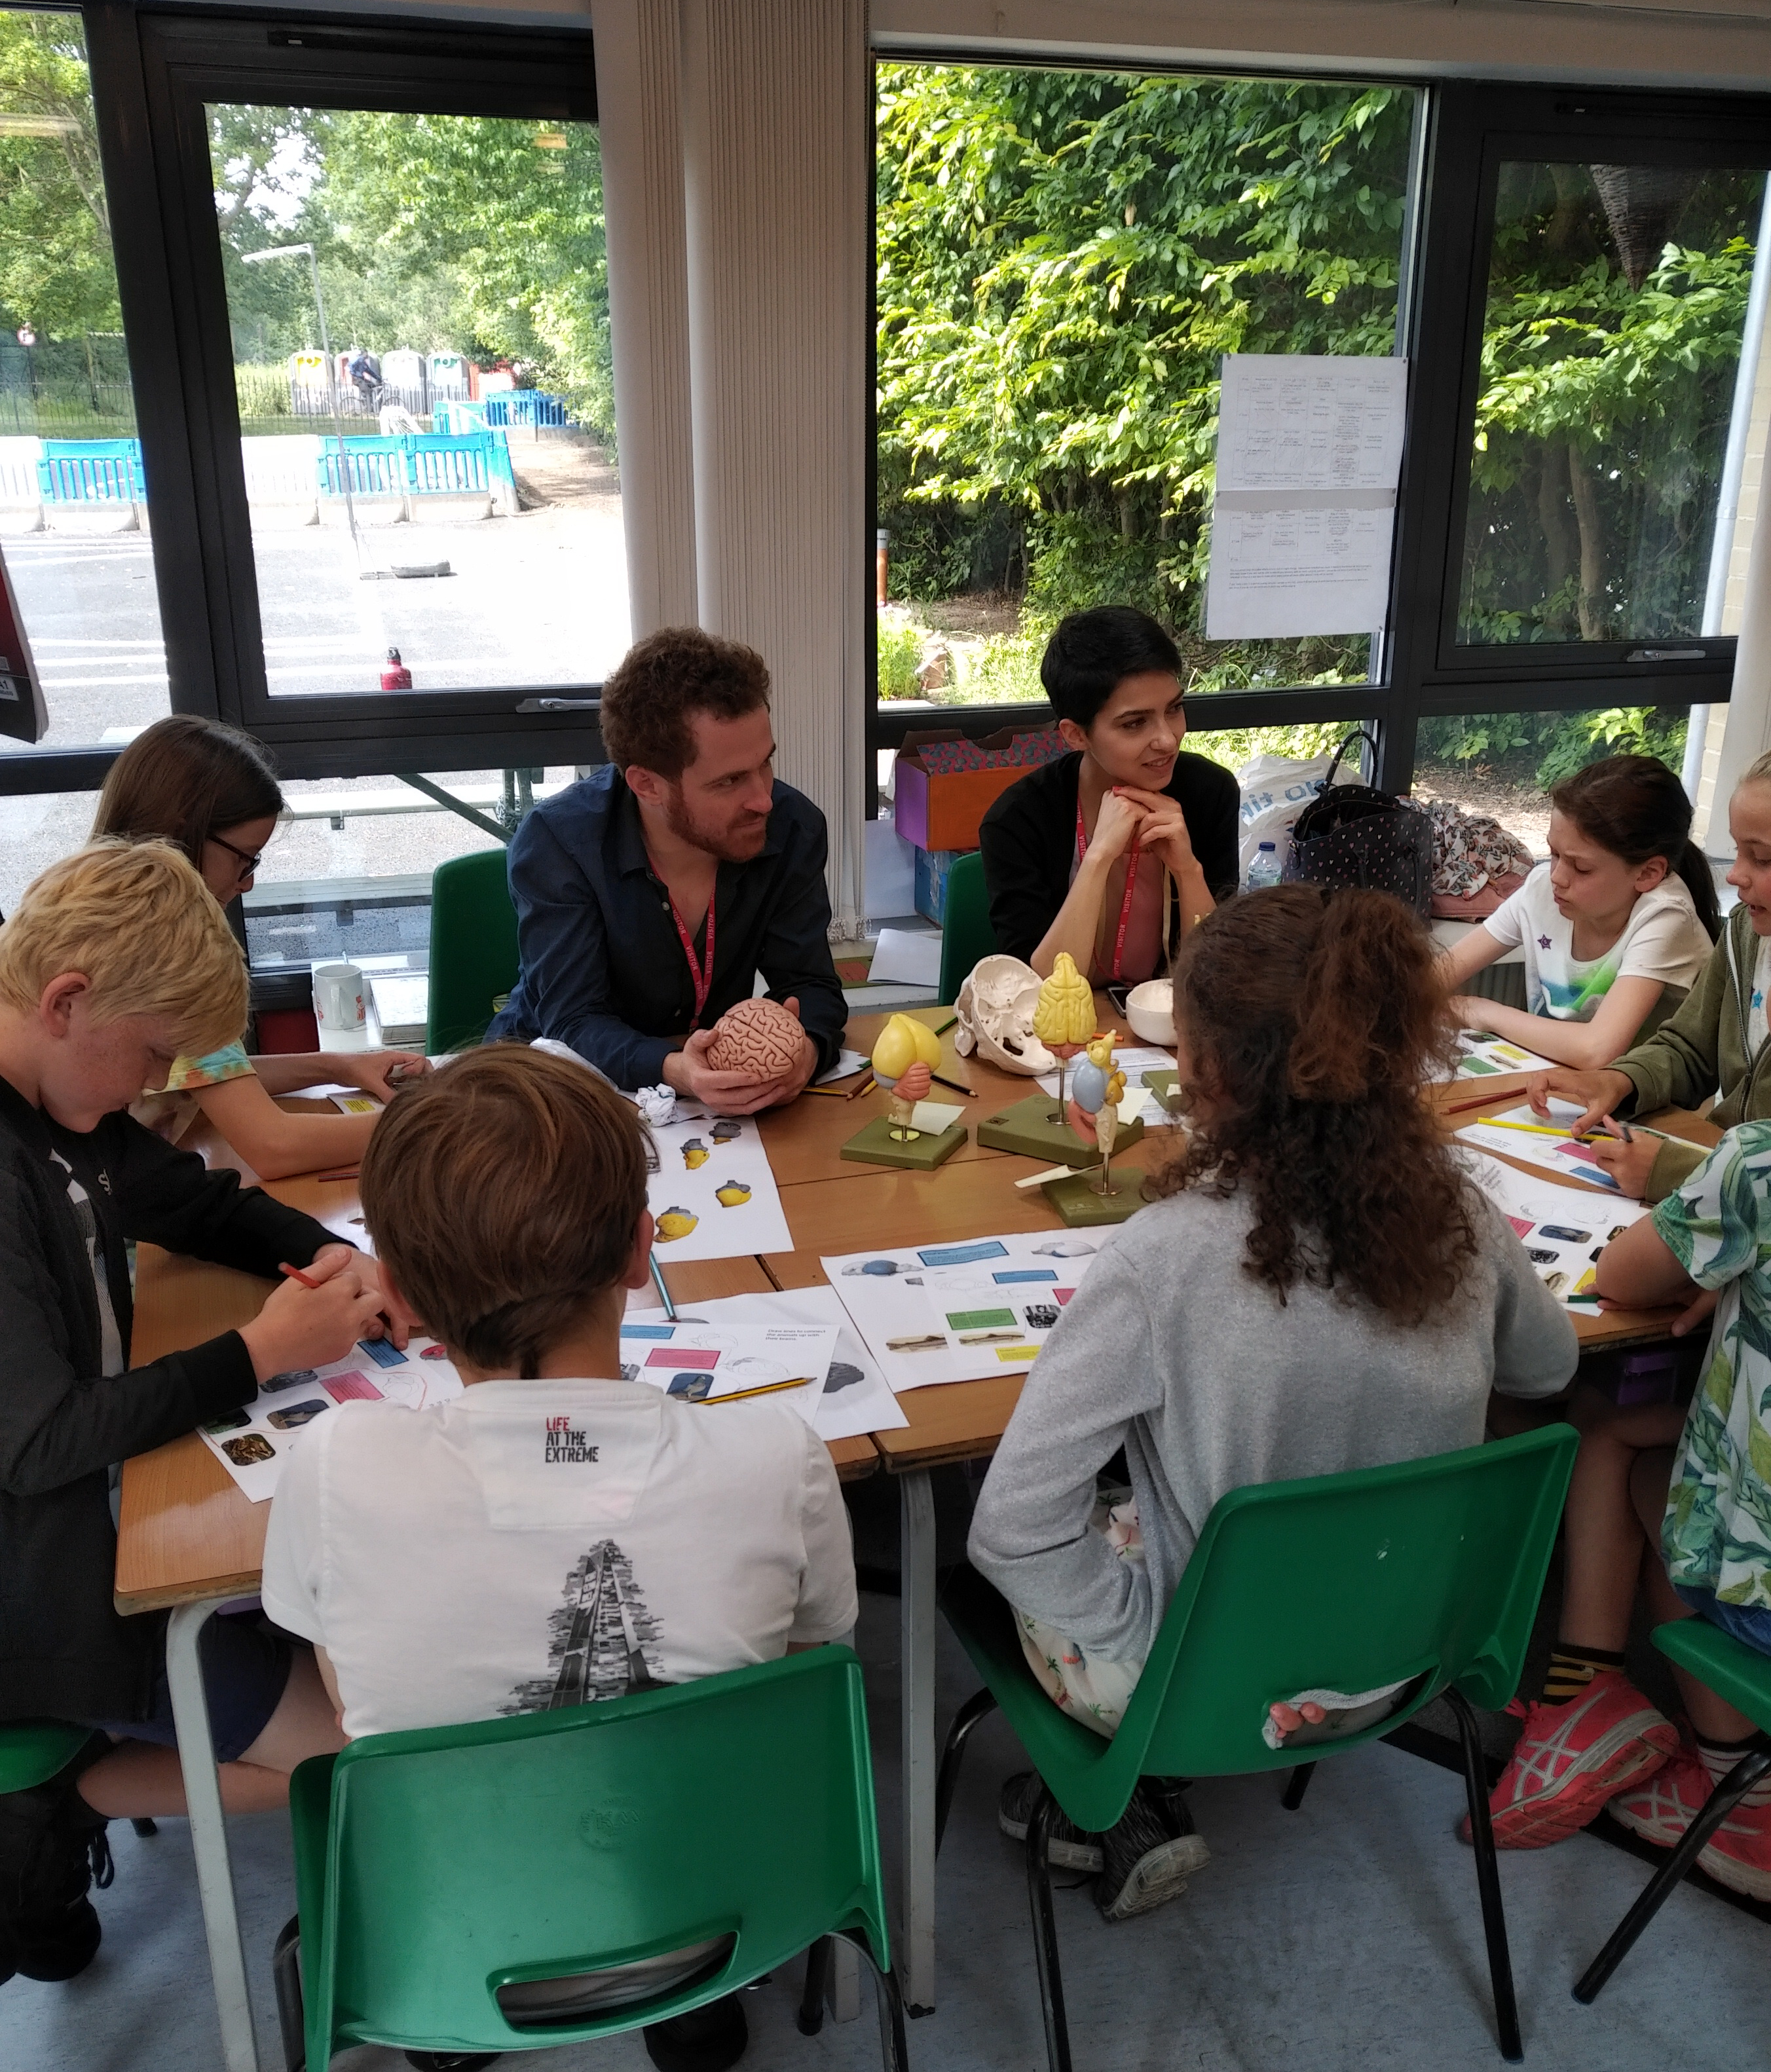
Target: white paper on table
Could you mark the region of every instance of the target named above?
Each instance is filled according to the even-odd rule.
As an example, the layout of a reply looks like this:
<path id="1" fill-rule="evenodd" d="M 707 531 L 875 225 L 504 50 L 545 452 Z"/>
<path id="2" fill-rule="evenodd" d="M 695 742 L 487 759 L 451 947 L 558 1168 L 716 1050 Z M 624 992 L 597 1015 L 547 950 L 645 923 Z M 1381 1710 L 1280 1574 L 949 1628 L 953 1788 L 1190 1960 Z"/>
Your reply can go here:
<path id="1" fill-rule="evenodd" d="M 811 1083 L 822 1085 L 850 1076 L 867 1066 L 868 1059 L 862 1053 L 845 1048 L 840 1050 L 838 1061 L 826 1071 L 818 1076 Z"/>
<path id="2" fill-rule="evenodd" d="M 198 1433 L 250 1502 L 265 1502 L 274 1494 L 285 1463 L 310 1425 L 332 1413 L 340 1402 L 388 1400 L 415 1409 L 435 1405 L 460 1395 L 463 1385 L 459 1372 L 435 1339 L 414 1336 L 403 1352 L 385 1340 L 361 1341 L 346 1358 L 323 1366 L 274 1375 L 240 1411 L 200 1428 Z"/>
<path id="3" fill-rule="evenodd" d="M 893 1391 L 1028 1371 L 1108 1232 L 1065 1231 L 1023 1233 L 824 1257 L 820 1264 Z"/>
<path id="4" fill-rule="evenodd" d="M 1588 1300 L 1597 1254 L 1613 1238 L 1649 1212 L 1646 1204 L 1621 1199 L 1609 1199 L 1533 1178 L 1477 1151 L 1463 1153 L 1462 1161 L 1473 1180 L 1499 1207 L 1520 1238 L 1538 1276 L 1563 1304 L 1591 1314 L 1596 1310 L 1596 1300 Z"/>
<path id="5" fill-rule="evenodd" d="M 623 1379 L 645 1383 L 689 1402 L 715 1405 L 723 1398 L 770 1391 L 798 1408 L 810 1424 L 835 1353 L 838 1333 L 834 1326 L 730 1320 L 710 1325 L 700 1305 L 670 1320 L 661 1311 L 627 1313 L 620 1328 Z"/>
<path id="6" fill-rule="evenodd" d="M 659 1167 L 648 1176 L 648 1201 L 657 1225 L 655 1243 L 660 1264 L 747 1256 L 794 1248 L 776 1185 L 754 1116 L 679 1121 L 651 1131 Z"/>
<path id="7" fill-rule="evenodd" d="M 1621 1201 L 1621 1191 L 1611 1175 L 1592 1160 L 1588 1147 L 1574 1140 L 1535 1133 L 1532 1129 L 1494 1127 L 1501 1120 L 1532 1124 L 1538 1133 L 1546 1128 L 1545 1120 L 1523 1101 L 1497 1116 L 1463 1124 L 1455 1133 L 1460 1141 L 1488 1151 L 1497 1152 L 1567 1179 L 1575 1178 L 1605 1190 Z M 1584 1111 L 1581 1105 L 1551 1096 L 1548 1102 L 1551 1123 L 1572 1124 Z"/>
<path id="8" fill-rule="evenodd" d="M 961 1106 L 931 1099 L 916 1103 L 912 1110 L 911 1126 L 917 1131 L 929 1134 L 940 1134 L 961 1119 L 965 1112 Z"/>
<path id="9" fill-rule="evenodd" d="M 818 1286 L 776 1293 L 746 1294 L 688 1305 L 679 1314 L 678 1323 L 699 1322 L 724 1330 L 738 1326 L 809 1326 L 835 1330 L 834 1352 L 821 1392 L 783 1392 L 783 1398 L 806 1415 L 819 1437 L 826 1441 L 903 1427 L 908 1421 L 832 1288 Z M 628 1311 L 628 1322 L 662 1321 L 661 1310 Z"/>
<path id="10" fill-rule="evenodd" d="M 383 1103 L 357 1089 L 332 1092 L 328 1098 L 343 1113 L 352 1116 L 378 1115 L 381 1111 Z"/>
<path id="11" fill-rule="evenodd" d="M 880 930 L 869 971 L 869 983 L 900 983 L 935 989 L 938 987 L 942 942 L 940 934 L 924 934 L 888 928 Z"/>
<path id="12" fill-rule="evenodd" d="M 1173 1071 L 1176 1067 L 1175 1054 L 1157 1048 L 1135 1046 L 1117 1050 L 1114 1059 L 1114 1067 L 1126 1074 L 1128 1091 L 1147 1091 L 1141 1087 L 1141 1075 L 1150 1070 Z M 1035 1083 L 1042 1091 L 1056 1098 L 1059 1078 L 1056 1071 L 1040 1076 Z M 1067 1098 L 1072 1084 L 1072 1076 L 1078 1059 L 1071 1059 L 1066 1067 L 1065 1077 Z"/>
<path id="13" fill-rule="evenodd" d="M 1208 638 L 1263 638 L 1369 632 L 1386 623 L 1394 515 L 1404 422 L 1408 364 L 1395 356 L 1231 355 L 1223 359 L 1207 600 Z"/>
<path id="14" fill-rule="evenodd" d="M 1519 1045 L 1492 1035 L 1464 1030 L 1457 1038 L 1460 1055 L 1455 1074 L 1458 1078 L 1477 1078 L 1493 1075 L 1554 1069 L 1554 1062 Z"/>

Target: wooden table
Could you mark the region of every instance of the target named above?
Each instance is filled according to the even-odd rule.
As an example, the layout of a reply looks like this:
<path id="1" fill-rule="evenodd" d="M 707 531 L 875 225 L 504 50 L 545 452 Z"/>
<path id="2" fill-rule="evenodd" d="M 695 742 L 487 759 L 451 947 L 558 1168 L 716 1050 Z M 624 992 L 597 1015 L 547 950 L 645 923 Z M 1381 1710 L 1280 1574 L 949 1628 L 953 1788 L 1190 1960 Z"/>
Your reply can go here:
<path id="1" fill-rule="evenodd" d="M 126 1465 L 118 1552 L 117 1604 L 123 1611 L 173 1608 L 168 1657 L 229 2072 L 257 2072 L 226 1845 L 196 1651 L 196 1634 L 218 1602 L 257 1589 L 267 1507 L 249 1504 L 195 1434 Z M 812 1094 L 760 1123 L 796 1249 L 766 1257 L 678 1264 L 667 1270 L 673 1300 L 823 1285 L 819 1257 L 867 1248 L 1063 1227 L 1039 1190 L 1014 1186 L 1041 1162 L 978 1147 L 974 1138 L 941 1169 L 927 1174 L 842 1161 L 840 1145 L 884 1108 L 883 1094 L 846 1100 Z M 920 2012 L 934 2006 L 935 1540 L 931 1470 L 994 1453 L 1019 1396 L 1023 1378 L 1011 1376 L 916 1389 L 900 1398 L 905 1427 L 831 1445 L 839 1474 L 850 1479 L 880 1466 L 897 1478 L 900 1494 L 903 1874 L 898 1959 L 907 2006 Z M 247 1321 L 264 1299 L 269 1284 L 142 1247 L 139 1256 L 134 1356 L 146 1360 Z M 977 1090 L 974 1100 L 936 1086 L 933 1096 L 961 1104 L 967 1126 L 1028 1092 L 1029 1081 L 955 1054 L 950 1032 L 943 1039 L 942 1074 Z M 1584 1349 L 1663 1337 L 1674 1309 L 1574 1317 Z M 303 1178 L 274 1184 L 270 1192 L 325 1219 L 354 1211 L 355 1183 Z M 1518 1100 L 1522 1079 L 1436 1088 L 1430 1097 L 1442 1107 L 1481 1096 L 1481 1105 L 1446 1118 L 1448 1127 Z M 1157 1163 L 1174 1145 L 1168 1130 L 1147 1128 L 1143 1142 L 1115 1160 L 1116 1171 Z M 1676 1133 L 1711 1142 L 1718 1133 L 1695 1116 L 1657 1118 Z M 846 1034 L 852 1047 L 868 1050 L 883 1017 L 856 1017 Z M 929 1009 L 917 1017 L 937 1027 L 947 1012 Z M 217 1145 L 214 1162 L 239 1163 Z"/>

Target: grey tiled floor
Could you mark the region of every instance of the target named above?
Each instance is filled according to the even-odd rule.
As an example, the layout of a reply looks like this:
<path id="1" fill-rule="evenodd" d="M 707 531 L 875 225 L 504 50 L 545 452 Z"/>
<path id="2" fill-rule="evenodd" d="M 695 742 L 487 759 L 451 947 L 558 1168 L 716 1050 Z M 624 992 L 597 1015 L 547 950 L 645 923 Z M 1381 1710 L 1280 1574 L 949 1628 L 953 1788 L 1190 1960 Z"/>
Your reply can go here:
<path id="1" fill-rule="evenodd" d="M 1299 1814 L 1283 1813 L 1271 1778 L 1202 1783 L 1193 1803 L 1214 1858 L 1182 1900 L 1144 1921 L 1108 1928 L 1083 1890 L 1061 1895 L 1059 1916 L 1078 2072 L 1234 2072 L 1290 2064 L 1305 2072 L 1400 2072 L 1430 2061 L 1439 2072 L 1497 2066 L 1472 1860 L 1451 1836 L 1462 1791 L 1456 1777 L 1402 1753 L 1377 1746 L 1320 1767 Z M 1502 1860 L 1529 2064 L 1608 2072 L 1745 2072 L 1766 2064 L 1771 1930 L 1698 1891 L 1678 1893 L 1594 2009 L 1576 2007 L 1568 1986 L 1646 1876 L 1623 1852 L 1581 1837 L 1555 1850 Z M 208 2072 L 219 2053 L 187 1840 L 179 1823 L 146 1843 L 118 1824 L 117 1883 L 99 1898 L 107 1941 L 90 1971 L 68 1987 L 15 1981 L 0 1990 L 0 2064 L 12 2072 Z M 1011 1737 L 994 1720 L 976 1734 L 941 1865 L 940 2008 L 909 2027 L 912 2062 L 922 2072 L 1017 2072 L 1044 2062 L 1020 1856 L 994 1828 L 996 1787 L 1020 1763 Z M 280 2066 L 267 1961 L 274 1930 L 293 1907 L 286 1830 L 280 1815 L 237 1822 L 234 1853 L 267 2072 Z M 783 1976 L 747 1998 L 753 2038 L 746 2065 L 809 2072 L 877 2066 L 877 2033 L 863 1984 L 863 2019 L 804 2040 L 793 2027 L 793 1980 Z M 896 1605 L 866 1598 L 860 1638 L 872 1698 L 882 1829 L 889 1853 L 896 1836 Z M 636 2037 L 511 2058 L 513 2072 L 636 2072 L 648 2063 Z M 942 1719 L 971 1688 L 966 1665 L 943 1636 Z M 340 2056 L 338 2072 L 394 2072 L 402 2058 L 369 2049 Z"/>

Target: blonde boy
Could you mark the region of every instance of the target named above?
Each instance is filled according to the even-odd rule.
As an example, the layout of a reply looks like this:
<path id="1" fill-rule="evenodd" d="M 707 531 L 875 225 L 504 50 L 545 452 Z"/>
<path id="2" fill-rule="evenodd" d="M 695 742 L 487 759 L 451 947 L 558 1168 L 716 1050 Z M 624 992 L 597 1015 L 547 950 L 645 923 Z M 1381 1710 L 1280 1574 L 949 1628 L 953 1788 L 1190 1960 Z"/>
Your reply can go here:
<path id="1" fill-rule="evenodd" d="M 105 1816 L 184 1810 L 164 1675 L 164 1618 L 117 1615 L 109 1466 L 229 1413 L 277 1371 L 336 1358 L 377 1322 L 381 1301 L 373 1263 L 331 1240 L 323 1227 L 156 1138 L 121 1111 L 174 1058 L 237 1033 L 246 1015 L 246 972 L 221 911 L 190 864 L 168 846 L 97 844 L 54 865 L 32 884 L 0 932 L 0 1275 L 7 1346 L 0 1436 L 0 1720 L 45 1716 L 93 1724 L 117 1744 L 79 1779 L 0 1798 L 0 1976 L 72 1977 L 97 1950 L 100 1925 L 85 1896 Z M 241 1810 L 280 1802 L 292 1764 L 327 1741 L 331 1723 L 313 1663 L 264 1629 L 233 1620 L 212 1622 L 204 1654 L 226 1803 Z M 131 1369 L 128 1243 L 137 1237 L 274 1279 L 282 1260 L 304 1266 L 318 1286 L 282 1282 L 253 1322 L 190 1350 Z"/>

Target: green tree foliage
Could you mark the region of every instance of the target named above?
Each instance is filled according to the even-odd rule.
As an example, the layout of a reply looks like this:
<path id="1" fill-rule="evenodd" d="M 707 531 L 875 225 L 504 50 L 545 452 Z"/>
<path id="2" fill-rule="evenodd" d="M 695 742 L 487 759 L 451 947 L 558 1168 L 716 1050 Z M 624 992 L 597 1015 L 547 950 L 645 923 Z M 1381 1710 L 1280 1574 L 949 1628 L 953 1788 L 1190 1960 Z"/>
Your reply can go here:
<path id="1" fill-rule="evenodd" d="M 108 216 L 98 156 L 81 26 L 77 15 L 26 14 L 0 11 L 0 105 L 23 123 L 0 135 L 0 307 L 9 332 L 27 323 L 43 339 L 77 339 L 87 332 L 115 332 L 121 324 Z"/>

